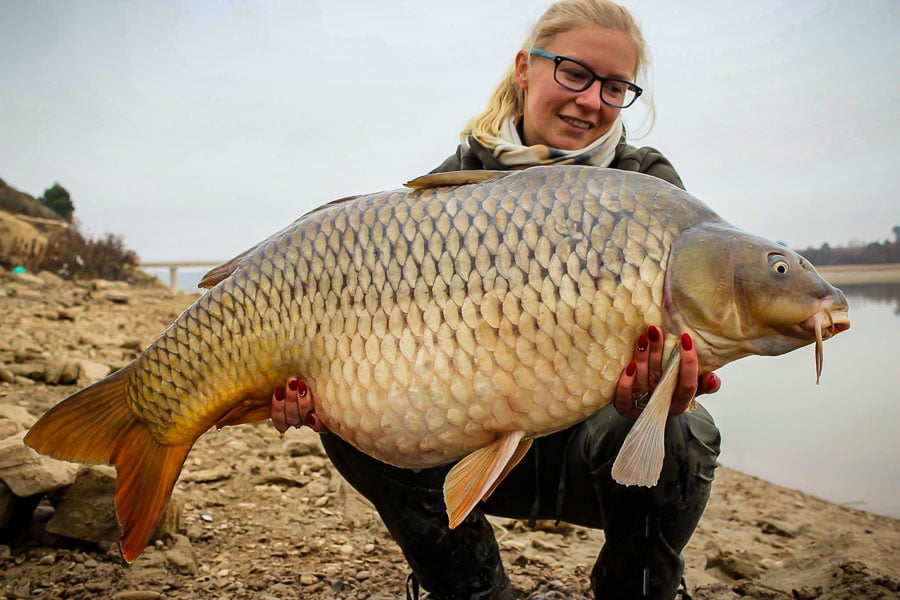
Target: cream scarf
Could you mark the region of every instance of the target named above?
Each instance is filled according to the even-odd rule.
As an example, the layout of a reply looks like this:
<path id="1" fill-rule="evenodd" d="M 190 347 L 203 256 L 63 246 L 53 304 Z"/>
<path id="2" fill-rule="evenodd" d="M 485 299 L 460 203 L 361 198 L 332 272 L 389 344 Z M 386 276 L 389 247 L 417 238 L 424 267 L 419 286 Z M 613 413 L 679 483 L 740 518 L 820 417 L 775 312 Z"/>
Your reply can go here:
<path id="1" fill-rule="evenodd" d="M 552 165 L 571 164 L 607 167 L 612 163 L 617 145 L 620 141 L 623 131 L 622 118 L 617 118 L 608 132 L 588 146 L 579 150 L 567 151 L 543 145 L 527 146 L 523 145 L 516 126 L 516 118 L 509 118 L 502 125 L 499 137 L 470 136 L 485 148 L 491 151 L 494 157 L 504 166 L 511 169 L 519 169 L 539 165 Z"/>

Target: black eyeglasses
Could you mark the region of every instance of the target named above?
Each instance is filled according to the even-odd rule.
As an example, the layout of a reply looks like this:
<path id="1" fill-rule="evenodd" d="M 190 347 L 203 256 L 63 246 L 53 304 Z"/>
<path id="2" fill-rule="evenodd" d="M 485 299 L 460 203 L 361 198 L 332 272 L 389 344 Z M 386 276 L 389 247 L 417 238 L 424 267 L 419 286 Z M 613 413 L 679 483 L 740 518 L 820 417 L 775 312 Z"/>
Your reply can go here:
<path id="1" fill-rule="evenodd" d="M 595 80 L 601 83 L 600 99 L 603 103 L 616 108 L 628 108 L 642 94 L 643 90 L 635 84 L 625 80 L 601 77 L 594 72 L 586 65 L 576 60 L 551 53 L 541 49 L 534 48 L 530 50 L 530 54 L 554 61 L 554 79 L 559 85 L 573 92 L 581 92 L 589 88 Z"/>

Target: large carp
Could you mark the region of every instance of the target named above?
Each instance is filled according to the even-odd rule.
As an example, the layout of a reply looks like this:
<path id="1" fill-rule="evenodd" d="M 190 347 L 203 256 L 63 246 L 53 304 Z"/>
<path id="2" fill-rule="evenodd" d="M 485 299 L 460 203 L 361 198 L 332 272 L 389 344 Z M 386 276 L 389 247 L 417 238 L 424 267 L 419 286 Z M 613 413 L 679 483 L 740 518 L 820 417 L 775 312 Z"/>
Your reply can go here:
<path id="1" fill-rule="evenodd" d="M 663 324 L 671 352 L 662 380 L 618 456 L 614 476 L 625 484 L 654 485 L 665 448 L 662 435 L 679 363 L 677 333 L 691 333 L 704 371 L 749 354 L 776 355 L 816 342 L 819 372 L 822 340 L 849 327 L 845 296 L 822 279 L 805 259 L 783 246 L 737 230 L 689 194 L 652 176 L 588 167 L 535 167 L 520 172 L 465 172 L 424 176 L 405 189 L 343 199 L 320 207 L 208 275 L 202 283 L 213 288 L 195 302 L 130 365 L 61 401 L 32 426 L 24 441 L 35 449 L 60 459 L 117 466 L 117 515 L 123 529 L 122 552 L 129 563 L 140 554 L 164 509 L 190 447 L 208 428 L 267 419 L 273 388 L 291 374 L 301 374 L 314 394 L 318 417 L 333 432 L 366 453 L 399 467 L 422 468 L 458 461 L 444 484 L 450 526 L 458 524 L 478 501 L 489 494 L 528 449 L 532 439 L 574 425 L 612 401 L 618 377 L 646 323 Z"/>

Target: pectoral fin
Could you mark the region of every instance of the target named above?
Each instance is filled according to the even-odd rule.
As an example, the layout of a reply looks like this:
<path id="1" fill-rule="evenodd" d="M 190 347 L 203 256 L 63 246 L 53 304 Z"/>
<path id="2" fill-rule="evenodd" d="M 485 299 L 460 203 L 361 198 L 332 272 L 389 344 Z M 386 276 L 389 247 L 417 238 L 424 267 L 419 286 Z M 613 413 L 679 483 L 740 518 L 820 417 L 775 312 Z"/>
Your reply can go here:
<path id="1" fill-rule="evenodd" d="M 515 431 L 502 434 L 495 442 L 470 454 L 457 463 L 447 475 L 444 484 L 444 497 L 449 519 L 449 527 L 453 529 L 462 522 L 480 500 L 488 497 L 502 480 L 526 453 L 531 444 L 532 440 L 521 441 L 525 432 Z"/>
<path id="2" fill-rule="evenodd" d="M 680 362 L 680 351 L 678 347 L 669 355 L 663 374 L 647 405 L 629 432 L 612 467 L 612 477 L 619 483 L 626 486 L 637 485 L 645 487 L 651 487 L 657 484 L 661 471 L 665 452 L 664 432 L 673 394 L 677 385 Z"/>

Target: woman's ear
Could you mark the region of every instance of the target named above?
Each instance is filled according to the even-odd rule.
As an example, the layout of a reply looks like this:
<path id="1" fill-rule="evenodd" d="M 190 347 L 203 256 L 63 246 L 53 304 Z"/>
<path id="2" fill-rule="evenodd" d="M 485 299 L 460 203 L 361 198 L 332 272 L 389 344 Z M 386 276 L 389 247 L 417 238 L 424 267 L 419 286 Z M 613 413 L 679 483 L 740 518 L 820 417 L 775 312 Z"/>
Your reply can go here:
<path id="1" fill-rule="evenodd" d="M 520 50 L 516 55 L 515 59 L 516 85 L 523 91 L 527 89 L 528 54 L 524 50 Z"/>

